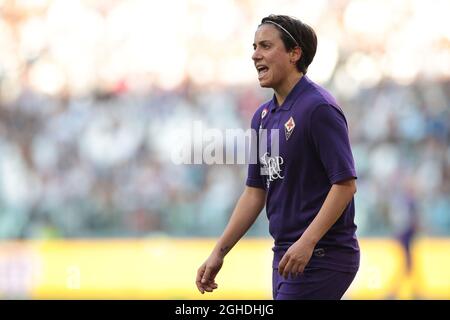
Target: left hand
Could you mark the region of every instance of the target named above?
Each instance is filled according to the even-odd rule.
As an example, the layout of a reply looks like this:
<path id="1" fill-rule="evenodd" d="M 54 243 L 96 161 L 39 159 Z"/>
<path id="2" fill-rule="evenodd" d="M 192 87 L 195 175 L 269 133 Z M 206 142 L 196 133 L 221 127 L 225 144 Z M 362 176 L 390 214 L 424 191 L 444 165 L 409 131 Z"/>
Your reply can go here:
<path id="1" fill-rule="evenodd" d="M 280 262 L 278 267 L 278 271 L 280 275 L 287 279 L 290 273 L 296 277 L 299 273 L 303 273 L 303 272 L 313 253 L 314 245 L 309 243 L 300 237 L 288 250 L 287 250 Z"/>

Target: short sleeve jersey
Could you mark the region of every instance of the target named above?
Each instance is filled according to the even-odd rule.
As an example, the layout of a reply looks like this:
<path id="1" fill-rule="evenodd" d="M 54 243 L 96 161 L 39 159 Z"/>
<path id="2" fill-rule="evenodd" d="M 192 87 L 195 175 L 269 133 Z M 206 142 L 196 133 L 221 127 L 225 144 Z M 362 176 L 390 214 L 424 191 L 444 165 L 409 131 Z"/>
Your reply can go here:
<path id="1" fill-rule="evenodd" d="M 346 180 L 357 178 L 349 140 L 347 123 L 343 112 L 332 95 L 322 87 L 310 80 L 307 76 L 303 76 L 293 88 L 282 105 L 278 106 L 275 97 L 258 108 L 253 117 L 251 127 L 259 133 L 256 140 L 252 140 L 251 151 L 258 151 L 257 163 L 249 164 L 246 184 L 251 187 L 264 188 L 267 194 L 266 210 L 269 221 L 269 231 L 274 239 L 274 267 L 278 266 L 279 261 L 288 247 L 298 240 L 320 210 L 333 184 Z M 318 243 L 307 267 L 319 267 L 351 272 L 356 271 L 359 266 L 359 247 L 356 234 L 354 199 L 352 199 L 340 217 Z M 268 134 L 262 135 L 265 130 Z"/>

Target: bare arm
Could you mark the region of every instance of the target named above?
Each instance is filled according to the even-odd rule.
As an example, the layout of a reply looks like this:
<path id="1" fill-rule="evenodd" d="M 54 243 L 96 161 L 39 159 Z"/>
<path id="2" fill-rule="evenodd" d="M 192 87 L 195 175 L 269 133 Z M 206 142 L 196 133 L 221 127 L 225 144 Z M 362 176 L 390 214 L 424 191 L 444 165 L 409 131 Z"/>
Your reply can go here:
<path id="1" fill-rule="evenodd" d="M 198 288 L 201 293 L 205 291 L 209 292 L 218 287 L 214 280 L 222 265 L 225 256 L 243 236 L 253 224 L 264 206 L 266 194 L 265 190 L 246 186 L 241 196 L 238 201 L 227 225 L 208 259 L 202 265 L 198 270 L 197 274 L 196 283 Z"/>
<path id="2" fill-rule="evenodd" d="M 333 185 L 332 186 L 319 212 L 300 238 L 288 250 L 283 257 L 279 264 L 279 273 L 286 278 L 289 273 L 297 274 L 302 273 L 306 265 L 309 261 L 312 255 L 314 248 L 318 242 L 340 217 L 353 196 L 356 192 L 356 184 L 354 179 L 350 179 Z"/>
<path id="3" fill-rule="evenodd" d="M 309 242 L 315 246 L 317 243 L 334 224 L 339 218 L 350 201 L 356 192 L 356 184 L 354 179 L 352 179 L 333 185 L 319 212 L 308 228 L 306 230 L 302 236 L 305 240 Z"/>
<path id="4" fill-rule="evenodd" d="M 226 255 L 239 240 L 248 230 L 252 225 L 265 205 L 265 198 L 266 194 L 263 189 L 250 187 L 246 187 L 238 201 L 226 228 L 217 243 L 213 251 L 215 253 L 223 257 Z"/>

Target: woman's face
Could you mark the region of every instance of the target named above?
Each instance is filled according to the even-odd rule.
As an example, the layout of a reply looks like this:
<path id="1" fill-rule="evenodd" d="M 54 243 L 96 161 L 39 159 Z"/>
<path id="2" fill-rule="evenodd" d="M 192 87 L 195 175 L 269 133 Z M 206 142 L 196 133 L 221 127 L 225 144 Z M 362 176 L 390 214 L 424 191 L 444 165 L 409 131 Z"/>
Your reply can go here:
<path id="1" fill-rule="evenodd" d="M 254 51 L 252 58 L 258 73 L 258 77 L 261 87 L 267 87 L 276 89 L 279 88 L 290 73 L 296 70 L 295 64 L 291 64 L 291 54 L 286 49 L 282 40 L 281 41 L 279 30 L 273 25 L 267 24 L 263 24 L 256 31 L 253 45 Z"/>

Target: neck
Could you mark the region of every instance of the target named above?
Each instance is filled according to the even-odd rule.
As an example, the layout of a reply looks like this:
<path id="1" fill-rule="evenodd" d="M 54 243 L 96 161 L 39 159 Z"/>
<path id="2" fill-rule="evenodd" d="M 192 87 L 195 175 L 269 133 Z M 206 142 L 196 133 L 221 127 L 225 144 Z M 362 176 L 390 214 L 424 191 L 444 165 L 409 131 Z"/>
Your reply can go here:
<path id="1" fill-rule="evenodd" d="M 296 73 L 291 73 L 286 79 L 279 87 L 275 88 L 274 87 L 275 95 L 279 107 L 282 105 L 286 99 L 288 95 L 299 80 L 303 77 L 303 73 L 299 72 L 294 72 Z"/>

